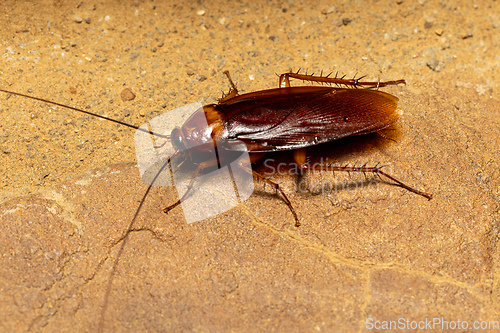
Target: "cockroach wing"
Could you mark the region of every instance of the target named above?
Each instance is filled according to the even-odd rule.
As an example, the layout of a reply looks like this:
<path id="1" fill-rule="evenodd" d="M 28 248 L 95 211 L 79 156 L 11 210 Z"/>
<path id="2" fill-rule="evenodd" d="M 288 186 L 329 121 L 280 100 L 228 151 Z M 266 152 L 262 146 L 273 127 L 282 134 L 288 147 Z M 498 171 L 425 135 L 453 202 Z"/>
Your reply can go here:
<path id="1" fill-rule="evenodd" d="M 359 89 L 348 89 L 325 87 L 294 87 L 268 90 L 238 96 L 216 106 L 224 113 L 227 118 L 228 141 L 237 140 L 243 141 L 247 146 L 249 151 L 260 152 L 294 149 L 331 141 L 345 137 L 370 133 L 386 128 L 396 121 L 397 117 L 396 113 L 398 98 L 387 93 L 375 90 Z"/>

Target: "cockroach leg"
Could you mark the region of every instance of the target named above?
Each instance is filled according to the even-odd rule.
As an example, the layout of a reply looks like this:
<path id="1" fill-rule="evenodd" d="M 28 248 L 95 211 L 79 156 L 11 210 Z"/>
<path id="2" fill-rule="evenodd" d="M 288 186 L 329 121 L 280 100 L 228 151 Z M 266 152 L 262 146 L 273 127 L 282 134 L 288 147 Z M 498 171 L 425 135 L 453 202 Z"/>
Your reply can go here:
<path id="1" fill-rule="evenodd" d="M 168 206 L 165 208 L 163 210 L 164 213 L 168 213 L 171 210 L 178 206 L 181 202 L 181 200 L 176 201 L 173 205 Z M 187 194 L 187 191 L 186 192 Z"/>
<path id="2" fill-rule="evenodd" d="M 278 192 L 280 193 L 283 199 L 289 208 L 295 220 L 295 226 L 298 227 L 301 225 L 299 221 L 298 216 L 295 211 L 290 201 L 286 195 L 278 184 L 270 180 L 263 175 L 253 170 L 249 164 L 245 162 L 239 162 L 238 165 L 240 169 L 242 169 L 248 173 L 270 185 Z M 255 153 L 250 155 L 250 162 L 251 164 L 255 163 L 267 155 L 264 153 Z M 305 153 L 305 148 L 304 151 Z"/>
<path id="3" fill-rule="evenodd" d="M 377 168 L 372 171 L 378 175 L 382 175 L 396 183 L 401 187 L 404 188 L 409 191 L 422 196 L 430 200 L 432 199 L 433 195 L 415 189 L 405 184 L 386 173 L 380 170 L 380 168 Z"/>
<path id="4" fill-rule="evenodd" d="M 359 172 L 364 174 L 369 173 L 379 176 L 383 176 L 394 182 L 399 186 L 411 192 L 424 197 L 431 201 L 433 195 L 418 190 L 407 185 L 381 170 L 383 166 L 366 167 L 365 165 L 361 166 L 361 167 L 345 165 L 346 166 L 334 166 L 322 163 L 316 165 L 310 170 L 321 171 L 329 171 L 333 172 L 337 171 L 342 172 Z"/>
<path id="5" fill-rule="evenodd" d="M 401 79 L 401 80 L 388 81 L 382 82 L 378 81 L 374 82 L 360 82 L 363 77 L 356 79 L 344 79 L 345 75 L 339 78 L 335 77 L 331 78 L 327 76 L 326 77 L 295 73 L 293 72 L 290 72 L 279 75 L 279 87 L 282 88 L 290 87 L 290 78 L 313 82 L 326 83 L 340 85 L 344 85 L 350 87 L 354 87 L 363 86 L 367 88 L 377 88 L 392 85 L 402 84 L 406 84 L 405 80 Z"/>
<path id="6" fill-rule="evenodd" d="M 173 204 L 163 209 L 163 213 L 167 213 L 171 210 L 176 207 L 182 202 L 186 199 L 189 193 L 193 187 L 195 181 L 198 175 L 201 170 L 207 168 L 212 167 L 218 164 L 218 160 L 216 158 L 200 163 L 196 169 L 184 194 L 180 199 Z"/>
<path id="7" fill-rule="evenodd" d="M 300 148 L 293 151 L 293 155 L 294 161 L 296 164 L 301 170 L 305 169 L 307 165 L 307 161 L 306 148 Z"/>
<path id="8" fill-rule="evenodd" d="M 289 78 L 292 74 L 297 75 L 302 75 L 298 73 L 300 72 L 295 73 L 289 72 L 290 73 L 281 74 L 279 77 L 279 88 L 286 88 L 290 87 L 290 82 Z"/>
<path id="9" fill-rule="evenodd" d="M 286 195 L 278 184 L 270 180 L 261 174 L 253 170 L 247 166 L 245 165 L 240 165 L 240 167 L 257 178 L 260 179 L 266 183 L 270 184 L 276 191 L 280 193 L 283 199 L 289 208 L 295 220 L 295 226 L 298 227 L 301 225 L 299 221 L 298 216 L 295 211 L 290 201 Z"/>

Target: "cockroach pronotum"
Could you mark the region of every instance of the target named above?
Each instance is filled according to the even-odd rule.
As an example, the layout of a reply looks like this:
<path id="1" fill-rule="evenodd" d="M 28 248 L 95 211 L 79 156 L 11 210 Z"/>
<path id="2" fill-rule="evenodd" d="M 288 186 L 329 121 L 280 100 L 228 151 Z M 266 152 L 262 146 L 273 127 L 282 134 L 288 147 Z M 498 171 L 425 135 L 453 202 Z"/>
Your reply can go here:
<path id="1" fill-rule="evenodd" d="M 373 133 L 386 129 L 396 121 L 397 97 L 378 90 L 378 88 L 391 85 L 405 84 L 404 80 L 378 82 L 362 82 L 360 78 L 347 79 L 343 77 L 317 76 L 292 71 L 279 75 L 279 88 L 253 92 L 240 95 L 228 72 L 224 71 L 230 83 L 230 91 L 215 104 L 206 105 L 196 111 L 181 127 L 177 127 L 168 135 L 153 134 L 169 139 L 176 151 L 172 156 L 182 157 L 182 164 L 186 161 L 194 163 L 196 168 L 185 193 L 178 201 L 163 210 L 166 213 L 181 203 L 188 195 L 198 174 L 203 170 L 224 163 L 217 157 L 206 160 L 201 160 L 192 156 L 189 151 L 209 152 L 215 148 L 231 151 L 249 151 L 251 164 L 261 160 L 265 154 L 285 150 L 294 150 L 294 160 L 301 170 L 356 172 L 383 176 L 405 189 L 431 200 L 433 195 L 414 189 L 381 170 L 380 166 L 334 166 L 324 163 L 315 164 L 311 168 L 306 162 L 305 148 L 346 137 Z M 279 185 L 261 174 L 251 169 L 251 165 L 241 165 L 242 169 L 269 184 L 280 194 L 294 217 L 296 227 L 300 226 L 299 219 L 290 201 Z M 76 108 L 32 96 L 0 89 L 0 91 L 48 103 L 115 122 L 139 130 L 139 127 Z M 290 86 L 290 78 L 323 84 L 316 86 Z"/>

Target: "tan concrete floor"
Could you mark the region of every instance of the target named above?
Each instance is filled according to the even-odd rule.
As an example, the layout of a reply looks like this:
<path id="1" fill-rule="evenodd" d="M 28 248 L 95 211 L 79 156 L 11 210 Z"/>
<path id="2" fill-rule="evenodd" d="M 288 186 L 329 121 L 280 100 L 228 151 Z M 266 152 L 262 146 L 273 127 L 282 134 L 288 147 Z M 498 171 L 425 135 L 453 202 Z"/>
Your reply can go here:
<path id="1" fill-rule="evenodd" d="M 254 193 L 247 201 L 218 216 L 199 223 L 186 224 L 179 206 L 166 215 L 161 210 L 179 198 L 174 188 L 154 188 L 148 195 L 135 167 L 134 130 L 39 102 L 0 93 L 0 170 L 2 231 L 0 238 L 0 331 L 278 331 L 360 331 L 395 320 L 419 323 L 438 318 L 449 322 L 466 321 L 470 330 L 475 321 L 500 321 L 500 265 L 498 243 L 500 179 L 499 26 L 499 2 L 379 1 L 332 2 L 256 1 L 247 4 L 234 2 L 120 1 L 89 2 L 73 1 L 9 1 L 0 2 L 0 88 L 44 98 L 138 125 L 173 108 L 194 102 L 215 103 L 229 87 L 223 72 L 228 69 L 242 93 L 277 87 L 277 73 L 300 69 L 319 72 L 337 71 L 348 76 L 368 74 L 367 80 L 405 79 L 407 84 L 384 89 L 400 98 L 401 117 L 391 141 L 375 136 L 344 140 L 309 150 L 313 158 L 325 157 L 338 164 L 382 163 L 396 177 L 435 196 L 431 202 L 385 182 L 318 194 L 313 187 L 323 181 L 364 181 L 363 176 L 308 174 L 306 191 L 295 192 L 296 178 L 280 174 L 272 179 L 282 184 L 303 225 L 296 229 L 289 209 L 270 187 L 257 181 Z M 133 101 L 123 101 L 119 94 L 128 87 L 137 95 Z M 290 154 L 278 154 L 277 159 L 288 161 Z"/>

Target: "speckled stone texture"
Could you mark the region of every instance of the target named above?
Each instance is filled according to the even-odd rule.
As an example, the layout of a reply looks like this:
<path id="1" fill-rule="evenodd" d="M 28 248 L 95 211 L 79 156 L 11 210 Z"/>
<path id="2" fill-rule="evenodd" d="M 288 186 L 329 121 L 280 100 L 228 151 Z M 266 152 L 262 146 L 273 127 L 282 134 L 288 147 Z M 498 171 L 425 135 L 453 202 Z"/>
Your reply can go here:
<path id="1" fill-rule="evenodd" d="M 462 331 L 473 330 L 474 321 L 500 321 L 500 265 L 498 243 L 500 171 L 499 30 L 499 1 L 440 1 L 271 2 L 257 0 L 247 4 L 232 2 L 125 1 L 115 2 L 47 1 L 7 1 L 0 3 L 0 88 L 49 99 L 137 125 L 169 110 L 192 102 L 213 103 L 229 88 L 223 71 L 229 70 L 241 93 L 277 87 L 277 73 L 301 68 L 309 72 L 332 71 L 349 76 L 368 74 L 367 80 L 405 79 L 408 84 L 383 88 L 400 99 L 400 119 L 389 140 L 376 135 L 339 141 L 308 150 L 313 159 L 326 158 L 337 164 L 383 163 L 390 173 L 409 184 L 434 195 L 431 201 L 384 182 L 364 183 L 364 176 L 317 173 L 305 175 L 306 187 L 296 192 L 297 177 L 286 174 L 272 176 L 283 186 L 303 224 L 297 229 L 286 205 L 269 186 L 256 181 L 255 192 L 247 201 L 220 215 L 198 223 L 186 224 L 179 206 L 165 215 L 161 210 L 179 199 L 174 188 L 154 188 L 148 192 L 135 165 L 134 130 L 40 102 L 0 93 L 0 222 L 0 331 L 67 332 L 185 331 L 336 332 L 370 331 L 371 324 L 418 323 L 438 319 L 461 324 Z M 322 192 L 316 189 L 322 181 L 360 185 Z M 275 159 L 290 162 L 291 154 L 278 154 Z M 128 88 L 135 96 L 134 100 L 120 96 Z M 437 325 L 436 331 L 453 331 Z"/>

